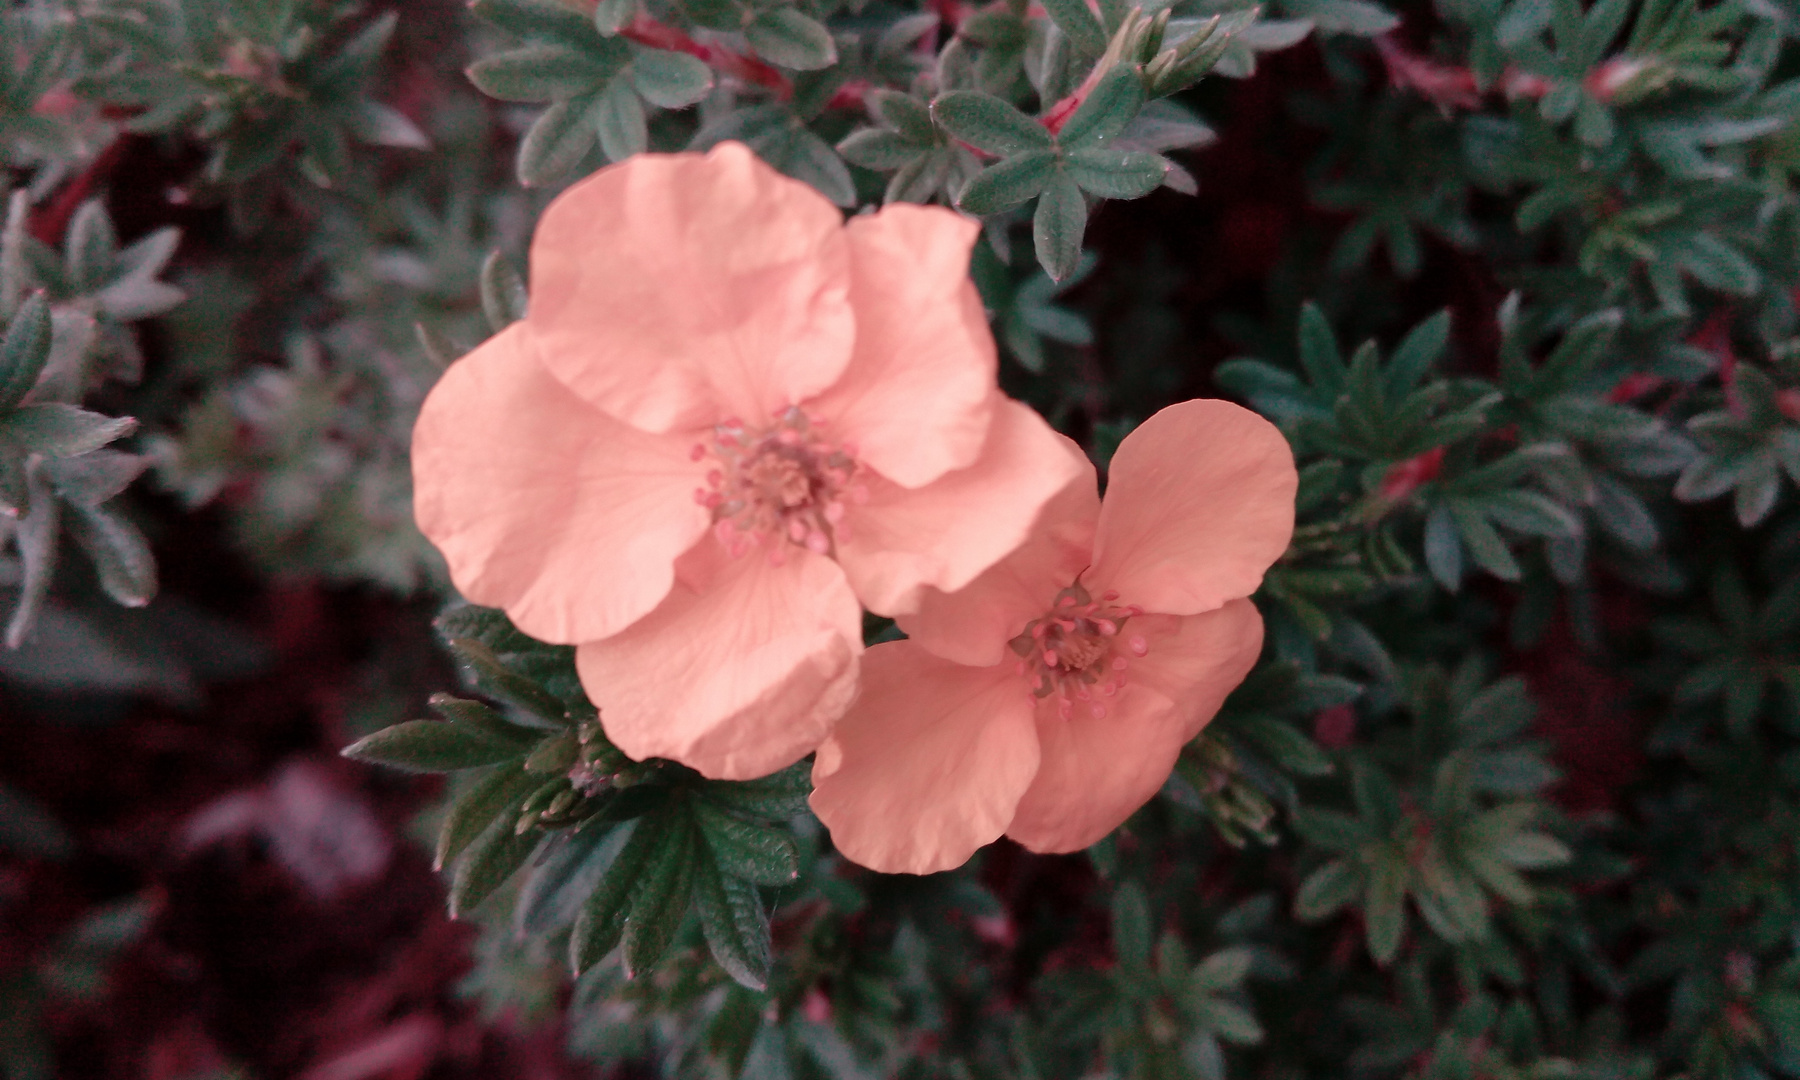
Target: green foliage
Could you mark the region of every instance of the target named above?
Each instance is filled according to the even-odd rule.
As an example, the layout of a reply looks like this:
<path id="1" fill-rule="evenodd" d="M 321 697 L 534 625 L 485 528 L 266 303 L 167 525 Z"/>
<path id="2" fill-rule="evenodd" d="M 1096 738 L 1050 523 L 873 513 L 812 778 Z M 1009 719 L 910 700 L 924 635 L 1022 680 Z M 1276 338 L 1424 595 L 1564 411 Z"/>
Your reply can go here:
<path id="1" fill-rule="evenodd" d="M 343 750 L 347 757 L 411 771 L 472 773 L 449 805 L 439 832 L 436 865 L 453 867 L 448 903 L 453 917 L 476 912 L 523 869 L 518 890 L 504 894 L 508 910 L 485 910 L 486 918 L 513 924 L 521 937 L 566 937 L 568 962 L 577 977 L 618 949 L 627 977 L 648 972 L 665 955 L 692 913 L 718 965 L 740 984 L 760 990 L 767 984 L 771 960 L 768 916 L 759 888 L 790 885 L 800 876 L 800 851 L 784 823 L 804 807 L 806 765 L 751 782 L 710 781 L 671 761 L 630 761 L 607 740 L 575 677 L 571 648 L 542 645 L 524 636 L 497 610 L 466 606 L 448 610 L 437 627 L 474 689 L 508 704 L 512 718 L 479 701 L 438 694 L 430 702 L 441 720 L 412 720 L 377 731 Z"/>
<path id="2" fill-rule="evenodd" d="M 108 378 L 135 380 L 143 364 L 126 322 L 159 314 L 182 300 L 182 292 L 158 279 L 177 243 L 174 229 L 162 229 L 121 250 L 108 214 L 99 202 L 87 201 L 74 214 L 62 253 L 43 245 L 25 232 L 26 194 L 19 191 L 10 200 L 9 225 L 0 239 L 0 308 L 10 309 L 0 344 L 0 530 L 15 552 L 19 593 L 6 629 L 6 646 L 16 649 L 25 642 L 53 584 L 61 538 L 67 534 L 88 558 L 102 591 L 115 602 L 136 608 L 149 602 L 158 588 L 155 563 L 146 538 L 113 501 L 147 466 L 146 458 L 108 447 L 137 428 L 135 419 L 108 417 L 75 403 Z"/>
<path id="3" fill-rule="evenodd" d="M 240 185 L 288 161 L 290 146 L 303 147 L 293 162 L 308 180 L 322 187 L 340 186 L 349 178 L 352 142 L 415 148 L 427 146 L 425 136 L 399 112 L 365 98 L 366 87 L 395 27 L 395 14 L 354 21 L 358 9 L 297 0 L 250 4 L 220 4 L 207 0 L 127 0 L 82 21 L 90 64 L 79 80 L 80 93 L 108 105 L 135 111 L 127 130 L 149 133 L 187 131 L 213 144 L 206 177 L 221 184 Z"/>

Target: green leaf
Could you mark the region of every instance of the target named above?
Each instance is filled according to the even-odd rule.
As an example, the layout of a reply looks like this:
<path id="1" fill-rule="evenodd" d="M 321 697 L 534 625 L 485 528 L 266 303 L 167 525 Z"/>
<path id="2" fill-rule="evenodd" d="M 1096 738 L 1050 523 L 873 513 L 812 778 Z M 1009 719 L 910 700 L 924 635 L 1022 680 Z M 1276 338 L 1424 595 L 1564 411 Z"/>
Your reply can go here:
<path id="1" fill-rule="evenodd" d="M 823 24 L 791 7 L 782 7 L 762 12 L 744 28 L 744 35 L 753 50 L 762 58 L 780 66 L 800 71 L 810 71 L 829 67 L 837 62 L 837 52 L 831 33 Z"/>
<path id="2" fill-rule="evenodd" d="M 714 858 L 725 872 L 758 884 L 774 886 L 789 884 L 799 875 L 799 854 L 792 838 L 780 830 L 740 820 L 700 801 L 693 805 L 695 819 Z"/>
<path id="3" fill-rule="evenodd" d="M 1115 954 L 1120 964 L 1135 968 L 1147 968 L 1151 958 L 1153 930 L 1148 900 L 1141 886 L 1135 882 L 1129 881 L 1119 886 L 1112 900 L 1112 934 Z"/>
<path id="4" fill-rule="evenodd" d="M 1462 860 L 1479 881 L 1487 888 L 1510 904 L 1523 906 L 1535 902 L 1535 893 L 1525 879 L 1509 866 L 1492 857 L 1486 849 L 1474 848 L 1464 850 L 1459 853 Z"/>
<path id="5" fill-rule="evenodd" d="M 632 829 L 590 821 L 581 827 L 559 833 L 546 843 L 547 853 L 536 863 L 520 890 L 513 923 L 518 934 L 545 935 L 570 924 L 577 916 L 580 908 L 612 868 L 630 838 Z"/>
<path id="6" fill-rule="evenodd" d="M 1581 520 L 1572 512 L 1541 493 L 1527 490 L 1501 491 L 1482 498 L 1480 504 L 1482 511 L 1496 523 L 1527 535 L 1568 538 L 1582 535 Z"/>
<path id="7" fill-rule="evenodd" d="M 698 859 L 693 872 L 692 901 L 710 950 L 720 966 L 740 984 L 753 990 L 764 990 L 767 985 L 771 961 L 770 933 L 766 914 L 753 886 L 735 878 L 722 875 L 711 859 Z"/>
<path id="8" fill-rule="evenodd" d="M 542 779 L 514 766 L 504 765 L 484 777 L 461 796 L 453 800 L 440 829 L 434 859 L 434 869 L 441 869 L 453 860 L 497 818 L 503 818 L 509 827 L 517 817 L 515 809 L 530 793 L 542 784 Z"/>
<path id="9" fill-rule="evenodd" d="M 149 464 L 147 457 L 110 450 L 98 450 L 74 457 L 47 459 L 40 463 L 41 472 L 61 498 L 74 506 L 90 508 L 96 507 L 120 494 Z"/>
<path id="10" fill-rule="evenodd" d="M 1477 509 L 1465 501 L 1456 500 L 1447 504 L 1449 512 L 1469 553 L 1476 563 L 1503 580 L 1518 581 L 1523 572 L 1497 531 Z"/>
<path id="11" fill-rule="evenodd" d="M 527 748 L 513 741 L 496 738 L 470 726 L 429 720 L 414 720 L 391 726 L 361 739 L 340 751 L 344 757 L 416 772 L 445 772 L 496 764 L 522 757 Z"/>
<path id="12" fill-rule="evenodd" d="M 1327 399 L 1336 399 L 1343 389 L 1347 375 L 1332 329 L 1317 305 L 1309 301 L 1301 309 L 1298 330 L 1300 362 L 1310 381 Z"/>
<path id="13" fill-rule="evenodd" d="M 1695 458 L 1682 471 L 1673 489 L 1674 498 L 1686 502 L 1698 502 L 1713 498 L 1731 489 L 1754 460 L 1754 455 L 1747 453 L 1706 454 Z"/>
<path id="14" fill-rule="evenodd" d="M 1287 723 L 1267 717 L 1253 715 L 1236 719 L 1232 726 L 1234 731 L 1242 735 L 1271 755 L 1280 766 L 1305 776 L 1321 776 L 1330 774 L 1334 769 L 1331 760 L 1318 745 Z"/>
<path id="15" fill-rule="evenodd" d="M 1359 760 L 1352 763 L 1352 796 L 1358 811 L 1368 827 L 1379 832 L 1386 832 L 1399 823 L 1405 814 L 1401 793 L 1383 767 L 1364 760 Z"/>
<path id="16" fill-rule="evenodd" d="M 669 50 L 646 49 L 639 52 L 632 63 L 633 78 L 637 90 L 646 100 L 659 107 L 671 109 L 685 108 L 698 102 L 710 92 L 714 83 L 712 71 L 703 61 L 686 53 Z"/>
<path id="17" fill-rule="evenodd" d="M 525 282 L 511 261 L 497 249 L 489 253 L 482 265 L 479 277 L 479 290 L 483 312 L 491 330 L 496 333 L 525 317 L 528 303 Z"/>
<path id="18" fill-rule="evenodd" d="M 1516 737 L 1526 729 L 1536 711 L 1523 679 L 1516 675 L 1510 675 L 1493 683 L 1469 700 L 1455 718 L 1459 744 L 1467 746 L 1491 746 Z"/>
<path id="19" fill-rule="evenodd" d="M 594 40 L 594 29 L 588 20 L 557 0 L 472 0 L 470 7 L 474 14 L 519 37 L 555 42 L 576 49 L 587 48 Z"/>
<path id="20" fill-rule="evenodd" d="M 1388 396 L 1397 398 L 1412 390 L 1443 354 L 1446 348 L 1451 324 L 1450 312 L 1446 309 L 1417 325 L 1398 345 L 1390 358 L 1385 379 Z"/>
<path id="21" fill-rule="evenodd" d="M 1294 17 L 1310 19 L 1322 34 L 1339 33 L 1362 37 L 1375 37 L 1395 28 L 1401 20 L 1386 8 L 1368 0 L 1291 0 L 1284 7 L 1284 12 Z"/>
<path id="22" fill-rule="evenodd" d="M 624 969 L 628 978 L 634 978 L 654 966 L 668 948 L 687 910 L 693 869 L 698 860 L 692 823 L 681 807 L 664 811 L 662 827 L 657 830 L 657 843 L 644 864 L 632 892 L 623 931 Z"/>
<path id="23" fill-rule="evenodd" d="M 1476 939 L 1486 936 L 1490 925 L 1486 900 L 1477 883 L 1472 877 L 1446 860 L 1439 844 L 1432 843 L 1427 845 L 1418 865 L 1421 884 L 1445 920 L 1443 925 L 1432 925 L 1439 935 L 1452 942 Z M 1421 912 L 1430 912 L 1422 905 Z"/>
<path id="24" fill-rule="evenodd" d="M 18 599 L 6 631 L 6 647 L 17 649 L 22 644 L 47 594 L 56 564 L 62 505 L 48 490 L 41 469 L 26 468 L 26 481 L 29 486 L 28 509 L 14 528 L 13 542 L 23 567 Z"/>
<path id="25" fill-rule="evenodd" d="M 1254 954 L 1248 947 L 1238 946 L 1219 951 L 1208 956 L 1193 971 L 1190 980 L 1191 989 L 1199 993 L 1214 993 L 1235 988 L 1244 981 L 1251 969 Z"/>
<path id="26" fill-rule="evenodd" d="M 603 36 L 610 37 L 619 33 L 635 16 L 637 9 L 637 0 L 597 0 L 593 11 L 592 24 L 594 29 Z"/>
<path id="27" fill-rule="evenodd" d="M 570 939 L 570 962 L 573 973 L 579 976 L 603 959 L 619 943 L 628 911 L 628 903 L 643 869 L 656 849 L 663 830 L 661 817 L 648 817 L 624 823 L 615 830 L 614 837 L 622 845 L 598 887 L 592 890 L 577 915 Z"/>
<path id="28" fill-rule="evenodd" d="M 957 197 L 957 206 L 966 212 L 983 216 L 999 213 L 1019 205 L 1037 195 L 1058 175 L 1056 154 L 1046 150 L 1025 153 L 1006 159 L 985 169 L 969 180 Z"/>
<path id="29" fill-rule="evenodd" d="M 1295 916 L 1304 921 L 1315 921 L 1326 917 L 1353 901 L 1363 886 L 1363 878 L 1351 862 L 1339 859 L 1325 863 L 1307 877 L 1297 892 L 1294 907 Z"/>
<path id="30" fill-rule="evenodd" d="M 1088 58 L 1097 58 L 1105 51 L 1107 44 L 1107 34 L 1100 21 L 1083 0 L 1047 0 L 1044 4 L 1045 11 L 1079 53 Z"/>
<path id="31" fill-rule="evenodd" d="M 14 441 L 0 437 L 0 514 L 13 518 L 18 518 L 27 514 L 30 508 L 30 481 L 27 474 L 28 452 Z"/>
<path id="32" fill-rule="evenodd" d="M 1255 1045 L 1264 1039 L 1263 1029 L 1249 1010 L 1235 1003 L 1217 998 L 1205 998 L 1194 1003 L 1192 1007 L 1197 1021 L 1201 1026 L 1217 1034 L 1221 1039 L 1241 1045 Z"/>
<path id="33" fill-rule="evenodd" d="M 848 169 L 831 146 L 796 118 L 752 140 L 751 145 L 764 160 L 786 174 L 809 184 L 839 207 L 854 206 L 857 200 L 854 183 Z"/>
<path id="34" fill-rule="evenodd" d="M 540 843 L 543 835 L 534 829 L 518 834 L 511 819 L 503 817 L 495 822 L 474 841 L 456 867 L 449 893 L 449 911 L 452 918 L 459 918 L 472 911 L 520 868 Z"/>
<path id="35" fill-rule="evenodd" d="M 1447 589 L 1454 592 L 1460 588 L 1463 572 L 1463 547 L 1453 519 L 1447 507 L 1440 504 L 1433 507 L 1427 517 L 1424 532 L 1424 552 L 1427 565 L 1434 578 Z"/>
<path id="36" fill-rule="evenodd" d="M 1509 48 L 1537 35 L 1551 24 L 1554 0 L 1513 0 L 1495 26 L 1496 41 L 1504 48 Z"/>
<path id="37" fill-rule="evenodd" d="M 1339 853 L 1353 853 L 1375 839 L 1375 833 L 1367 824 L 1355 817 L 1338 811 L 1308 806 L 1297 809 L 1293 816 L 1293 827 L 1298 834 L 1309 842 Z"/>
<path id="38" fill-rule="evenodd" d="M 618 71 L 623 56 L 608 57 L 611 62 L 602 62 L 589 52 L 548 44 L 532 44 L 480 60 L 467 69 L 468 78 L 485 94 L 506 101 L 537 102 L 565 99 L 597 91 Z M 612 44 L 609 50 L 622 52 L 623 46 Z"/>
<path id="39" fill-rule="evenodd" d="M 1397 954 L 1405 929 L 1405 910 L 1404 906 L 1406 871 L 1405 863 L 1398 853 L 1390 852 L 1376 862 L 1369 877 L 1365 902 L 1365 930 L 1367 946 L 1373 959 L 1383 966 L 1390 964 Z"/>
<path id="40" fill-rule="evenodd" d="M 1045 185 L 1034 214 L 1033 227 L 1034 248 L 1039 264 L 1053 281 L 1063 281 L 1074 273 L 1080 261 L 1081 247 L 1087 219 L 1087 209 L 1084 195 L 1067 173 L 1058 169 Z"/>
<path id="41" fill-rule="evenodd" d="M 478 732 L 484 737 L 515 743 L 527 751 L 543 738 L 544 732 L 513 724 L 482 702 L 458 698 L 442 692 L 433 694 L 428 700 L 430 707 L 446 720 Z"/>
<path id="42" fill-rule="evenodd" d="M 155 596 L 158 586 L 156 564 L 148 543 L 136 526 L 109 508 L 72 504 L 73 513 L 66 522 L 73 537 L 92 562 L 103 590 L 114 602 L 126 607 L 143 607 Z"/>
<path id="43" fill-rule="evenodd" d="M 469 10 L 501 28 L 523 38 L 557 42 L 573 49 L 586 49 L 594 39 L 594 25 L 555 0 L 473 0 Z"/>
<path id="44" fill-rule="evenodd" d="M 811 790 L 809 763 L 803 761 L 780 772 L 752 781 L 717 781 L 708 783 L 698 791 L 702 799 L 739 814 L 774 821 L 784 821 L 807 810 L 807 797 Z"/>
<path id="45" fill-rule="evenodd" d="M 888 171 L 899 169 L 927 152 L 890 129 L 864 128 L 851 134 L 838 143 L 836 148 L 840 155 L 853 164 L 876 171 Z"/>
<path id="46" fill-rule="evenodd" d="M 1671 257 L 1703 284 L 1723 292 L 1744 296 L 1754 295 L 1761 286 L 1760 274 L 1752 262 L 1736 248 L 1708 233 L 1694 233 L 1685 238 L 1685 242 L 1672 246 Z"/>
<path id="47" fill-rule="evenodd" d="M 1000 98 L 978 91 L 949 91 L 938 96 L 930 106 L 930 114 L 942 128 L 956 138 L 978 149 L 1009 157 L 1051 148 L 1054 140 L 1043 126 Z"/>
<path id="48" fill-rule="evenodd" d="M 1067 174 L 1081 188 L 1103 198 L 1136 199 L 1149 194 L 1162 184 L 1165 174 L 1164 162 L 1157 154 L 1139 151 L 1085 149 L 1068 153 L 1065 158 Z"/>
<path id="49" fill-rule="evenodd" d="M 50 403 L 20 406 L 0 419 L 0 431 L 31 450 L 52 457 L 70 457 L 96 450 L 133 431 L 137 425 L 136 419 L 109 417 L 67 404 Z"/>
<path id="50" fill-rule="evenodd" d="M 49 303 L 43 290 L 30 295 L 20 306 L 7 327 L 4 337 L 0 339 L 0 413 L 15 407 L 34 386 L 49 358 L 52 333 Z"/>
<path id="51" fill-rule="evenodd" d="M 101 313 L 109 318 L 120 322 L 140 320 L 165 313 L 185 300 L 187 294 L 177 287 L 141 276 L 119 278 L 93 295 Z"/>
<path id="52" fill-rule="evenodd" d="M 474 639 L 452 638 L 446 644 L 471 677 L 477 687 L 490 696 L 509 702 L 545 719 L 562 721 L 568 715 L 562 702 L 537 683 L 508 670 L 489 647 Z"/>
<path id="53" fill-rule="evenodd" d="M 516 171 L 521 183 L 528 187 L 541 186 L 561 179 L 574 170 L 593 147 L 597 134 L 589 115 L 597 100 L 597 95 L 585 95 L 572 99 L 554 102 L 533 123 L 522 139 L 517 152 Z"/>
<path id="54" fill-rule="evenodd" d="M 1570 861 L 1572 854 L 1566 845 L 1551 837 L 1540 833 L 1521 832 L 1499 839 L 1486 850 L 1491 856 L 1513 866 L 1525 869 L 1544 869 L 1563 865 Z"/>
<path id="55" fill-rule="evenodd" d="M 1134 64 L 1120 63 L 1111 68 L 1100 80 L 1072 116 L 1064 123 L 1057 136 L 1058 144 L 1066 150 L 1099 149 L 1104 147 L 1127 127 L 1136 116 L 1144 101 L 1143 83 Z"/>
<path id="56" fill-rule="evenodd" d="M 629 72 L 621 72 L 608 84 L 595 101 L 590 113 L 602 151 L 609 161 L 617 163 L 648 148 L 647 120 L 642 102 L 635 89 Z"/>
<path id="57" fill-rule="evenodd" d="M 938 140 L 936 126 L 929 106 L 908 94 L 890 90 L 873 90 L 868 99 L 870 110 L 877 119 L 893 129 L 903 138 L 920 146 L 934 146 Z"/>
<path id="58" fill-rule="evenodd" d="M 1608 533 L 1626 545 L 1638 551 L 1650 551 L 1660 542 L 1660 533 L 1655 521 L 1643 500 L 1622 484 L 1603 473 L 1594 476 L 1594 497 L 1591 508 L 1597 523 Z"/>
<path id="59" fill-rule="evenodd" d="M 91 293 L 100 289 L 111 276 L 117 251 L 117 241 L 113 226 L 103 203 L 97 199 L 89 199 L 79 207 L 70 222 L 65 243 L 65 264 L 70 284 L 76 292 Z"/>

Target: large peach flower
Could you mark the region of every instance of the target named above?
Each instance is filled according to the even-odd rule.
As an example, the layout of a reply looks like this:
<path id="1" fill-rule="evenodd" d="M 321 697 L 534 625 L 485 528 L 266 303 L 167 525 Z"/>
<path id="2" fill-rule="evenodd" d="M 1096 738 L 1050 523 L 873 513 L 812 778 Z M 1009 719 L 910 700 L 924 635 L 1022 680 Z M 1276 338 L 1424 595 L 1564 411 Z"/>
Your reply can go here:
<path id="1" fill-rule="evenodd" d="M 1124 439 L 1112 461 L 1104 503 L 1098 498 L 1092 467 L 1046 507 L 1029 541 L 959 592 L 931 595 L 916 614 L 900 620 L 910 639 L 874 646 L 863 659 L 863 694 L 817 752 L 812 805 L 843 855 L 884 872 L 928 873 L 953 868 L 1003 833 L 1039 853 L 1077 851 L 1106 836 L 1162 787 L 1183 745 L 1197 734 L 1253 666 L 1262 645 L 1262 619 L 1248 597 L 1291 538 L 1297 477 L 1290 446 L 1270 423 L 1226 401 L 1192 400 L 1160 411 Z"/>
<path id="2" fill-rule="evenodd" d="M 724 143 L 708 154 L 640 155 L 577 183 L 546 209 L 532 243 L 529 315 L 450 367 L 425 403 L 413 437 L 416 518 L 470 601 L 505 609 L 520 629 L 543 640 L 577 645 L 577 668 L 611 738 L 632 757 L 672 757 L 716 778 L 765 775 L 810 753 L 856 693 L 862 605 L 889 615 L 911 610 L 924 588 L 959 589 L 1021 542 L 1037 509 L 1075 475 L 1053 431 L 1031 411 L 997 393 L 994 346 L 966 267 L 978 226 L 944 209 L 898 205 L 848 222 L 811 188 L 775 173 L 740 144 Z"/>

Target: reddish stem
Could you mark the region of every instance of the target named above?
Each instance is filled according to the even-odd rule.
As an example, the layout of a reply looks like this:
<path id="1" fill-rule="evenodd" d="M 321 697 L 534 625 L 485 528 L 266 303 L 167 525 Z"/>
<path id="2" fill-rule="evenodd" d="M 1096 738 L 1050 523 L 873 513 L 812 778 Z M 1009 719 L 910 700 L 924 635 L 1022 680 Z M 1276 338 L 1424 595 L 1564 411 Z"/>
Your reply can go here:
<path id="1" fill-rule="evenodd" d="M 1096 66 L 1076 89 L 1066 97 L 1053 104 L 1040 120 L 1043 126 L 1053 135 L 1058 134 L 1069 119 L 1082 105 L 1105 73 L 1100 66 Z"/>
<path id="2" fill-rule="evenodd" d="M 621 30 L 620 34 L 627 39 L 649 47 L 682 52 L 700 59 L 722 73 L 774 91 L 780 100 L 787 100 L 792 94 L 792 85 L 781 72 L 762 61 L 715 44 L 699 42 L 681 30 L 662 23 L 640 12 L 631 24 Z"/>
<path id="3" fill-rule="evenodd" d="M 115 137 L 90 163 L 82 172 L 60 190 L 54 198 L 31 216 L 28 227 L 32 235 L 44 244 L 55 245 L 61 240 L 75 211 L 106 179 L 119 163 L 125 152 L 125 139 Z"/>
<path id="4" fill-rule="evenodd" d="M 1444 110 L 1478 108 L 1483 94 L 1470 69 L 1445 64 L 1410 52 L 1391 32 L 1375 39 L 1375 45 L 1388 71 L 1390 84 L 1398 88 L 1414 90 Z M 1619 89 L 1645 69 L 1647 61 L 1618 55 L 1595 67 L 1582 82 L 1584 86 L 1597 100 L 1609 102 Z M 1553 84 L 1541 76 L 1508 67 L 1492 87 L 1508 98 L 1540 99 L 1550 92 Z"/>
<path id="5" fill-rule="evenodd" d="M 1742 418 L 1747 414 L 1736 385 L 1737 358 L 1730 339 L 1730 327 L 1736 311 L 1728 305 L 1715 311 L 1689 339 L 1689 343 L 1710 353 L 1716 358 L 1718 372 L 1729 412 L 1735 417 Z"/>
<path id="6" fill-rule="evenodd" d="M 1391 504 L 1406 498 L 1425 483 L 1437 478 L 1441 471 L 1445 447 L 1436 447 L 1407 460 L 1393 465 L 1385 474 L 1379 487 L 1379 497 L 1385 502 Z"/>
<path id="7" fill-rule="evenodd" d="M 867 94 L 873 87 L 869 81 L 862 79 L 855 79 L 847 82 L 837 89 L 827 103 L 827 108 L 861 109 L 864 105 Z"/>

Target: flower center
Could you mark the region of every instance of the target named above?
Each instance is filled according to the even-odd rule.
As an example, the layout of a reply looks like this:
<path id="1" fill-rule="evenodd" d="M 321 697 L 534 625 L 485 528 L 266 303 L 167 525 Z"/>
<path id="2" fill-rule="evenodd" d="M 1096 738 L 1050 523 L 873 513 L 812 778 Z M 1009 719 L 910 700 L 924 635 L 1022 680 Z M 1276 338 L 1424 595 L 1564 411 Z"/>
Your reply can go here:
<path id="1" fill-rule="evenodd" d="M 1058 594 L 1049 613 L 1029 623 L 1008 645 L 1020 657 L 1015 670 L 1024 677 L 1034 700 L 1058 695 L 1060 716 L 1070 719 L 1078 703 L 1097 719 L 1107 716 L 1106 700 L 1115 697 L 1125 684 L 1131 657 L 1141 658 L 1149 652 L 1145 637 L 1124 633 L 1128 620 L 1144 611 L 1135 605 L 1117 606 L 1118 593 L 1108 591 L 1096 602 L 1078 581 Z"/>
<path id="2" fill-rule="evenodd" d="M 719 465 L 707 473 L 706 486 L 695 490 L 695 500 L 711 511 L 716 536 L 735 559 L 766 543 L 771 563 L 782 564 L 789 543 L 821 555 L 831 555 L 838 541 L 850 538 L 845 515 L 846 501 L 861 503 L 868 499 L 867 487 L 854 482 L 858 469 L 853 446 L 827 440 L 819 430 L 823 425 L 792 405 L 776 414 L 770 426 L 754 430 L 735 418 L 715 426 L 710 444 L 696 443 L 691 454 L 695 461 L 712 456 Z"/>

